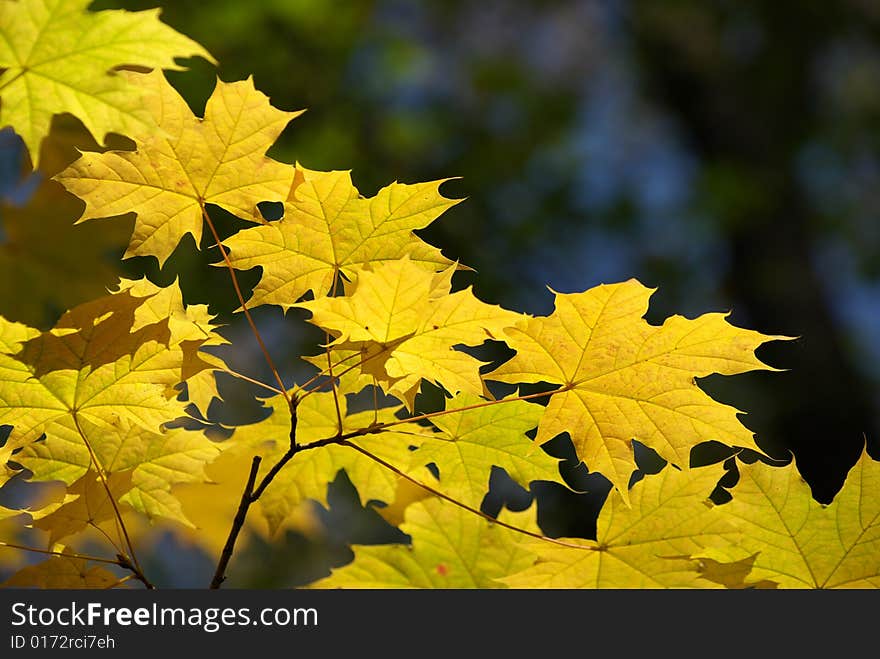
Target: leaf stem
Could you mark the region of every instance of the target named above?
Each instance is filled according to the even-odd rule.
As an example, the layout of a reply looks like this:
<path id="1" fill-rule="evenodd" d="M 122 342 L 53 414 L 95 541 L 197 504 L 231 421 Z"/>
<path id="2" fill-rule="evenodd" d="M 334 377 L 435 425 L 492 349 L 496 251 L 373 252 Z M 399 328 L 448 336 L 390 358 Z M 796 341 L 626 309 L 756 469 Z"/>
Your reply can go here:
<path id="1" fill-rule="evenodd" d="M 48 555 L 74 558 L 78 559 L 122 566 L 121 562 L 117 559 L 109 559 L 82 554 L 41 549 L 4 541 L 0 541 L 0 547 L 6 547 Z"/>
<path id="2" fill-rule="evenodd" d="M 130 557 L 125 557 L 121 551 L 118 555 L 120 564 L 133 572 L 136 578 L 140 581 L 149 589 L 154 589 L 154 587 L 145 576 L 139 563 L 131 540 L 117 503 L 110 489 L 103 466 L 99 462 L 96 454 L 87 436 L 81 426 L 75 410 L 70 410 L 76 428 L 88 451 L 92 462 L 113 509 L 116 520 L 119 526 L 118 530 L 124 539 Z"/>
<path id="3" fill-rule="evenodd" d="M 379 424 L 383 429 L 404 423 L 425 420 L 440 416 L 511 402 L 532 400 L 544 397 L 548 397 L 566 390 L 566 387 L 554 390 L 500 399 L 495 399 L 482 402 L 449 410 L 441 410 L 422 414 L 391 422 L 387 422 Z"/>
<path id="4" fill-rule="evenodd" d="M 328 377 L 331 370 L 329 368 L 321 371 L 311 377 L 311 378 L 301 385 L 296 385 L 297 389 L 304 391 L 303 396 L 307 395 L 313 391 L 318 389 L 318 387 L 311 390 L 306 388 L 322 377 Z M 341 365 L 360 355 L 356 353 L 344 358 L 333 364 L 334 368 Z M 355 364 L 347 370 L 334 377 L 340 377 L 351 369 L 361 365 L 365 362 L 362 361 Z"/>
<path id="5" fill-rule="evenodd" d="M 348 440 L 344 440 L 337 443 L 355 450 L 401 477 L 432 494 L 444 500 L 500 526 L 521 534 L 561 546 L 583 550 L 593 550 L 592 547 L 568 543 L 506 523 L 480 510 L 467 505 L 440 491 L 418 480 L 367 450 Z"/>
<path id="6" fill-rule="evenodd" d="M 231 376 L 253 384 L 278 394 L 283 395 L 283 391 L 273 386 L 228 368 L 229 367 L 225 367 L 218 370 Z"/>
<path id="7" fill-rule="evenodd" d="M 134 578 L 134 575 L 127 575 L 114 583 L 109 585 L 103 589 L 108 590 L 114 589 L 119 586 Z"/>
<path id="8" fill-rule="evenodd" d="M 259 331 L 245 302 L 234 269 L 226 251 L 222 244 L 217 231 L 206 209 L 204 200 L 200 199 L 199 203 L 203 218 L 211 231 L 216 246 L 220 252 L 231 278 L 234 289 L 242 310 L 259 345 L 265 359 L 279 386 L 279 390 L 289 404 L 291 400 L 283 381 L 271 357 Z"/>

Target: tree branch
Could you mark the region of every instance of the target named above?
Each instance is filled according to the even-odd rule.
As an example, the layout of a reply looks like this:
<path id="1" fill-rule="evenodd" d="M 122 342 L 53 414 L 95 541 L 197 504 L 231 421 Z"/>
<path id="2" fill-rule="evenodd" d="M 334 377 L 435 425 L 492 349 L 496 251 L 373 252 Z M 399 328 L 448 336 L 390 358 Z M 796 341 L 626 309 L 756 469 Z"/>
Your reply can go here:
<path id="1" fill-rule="evenodd" d="M 218 589 L 226 578 L 225 572 L 234 550 L 235 544 L 242 528 L 251 505 L 257 502 L 265 490 L 280 471 L 298 451 L 296 440 L 298 398 L 295 396 L 290 399 L 291 426 L 289 434 L 289 448 L 279 461 L 273 465 L 257 486 L 256 481 L 262 459 L 261 456 L 255 456 L 252 461 L 251 468 L 234 520 L 222 552 L 210 586 L 211 589 Z"/>
<path id="2" fill-rule="evenodd" d="M 235 543 L 243 525 L 249 508 L 254 501 L 252 494 L 262 457 L 256 455 L 252 461 L 250 472 L 230 532 L 223 549 L 214 575 L 210 585 L 210 589 L 218 589 L 226 578 L 225 571 L 233 552 Z"/>

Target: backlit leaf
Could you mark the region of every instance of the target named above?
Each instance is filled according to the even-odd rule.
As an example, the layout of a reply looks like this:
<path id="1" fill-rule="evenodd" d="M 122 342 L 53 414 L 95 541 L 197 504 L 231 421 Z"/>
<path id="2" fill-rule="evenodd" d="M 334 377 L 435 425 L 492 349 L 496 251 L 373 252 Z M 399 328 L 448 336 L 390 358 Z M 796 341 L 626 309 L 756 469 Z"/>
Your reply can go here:
<path id="1" fill-rule="evenodd" d="M 149 514 L 179 516 L 165 494 L 175 482 L 199 477 L 198 465 L 212 459 L 219 449 L 199 432 L 180 429 L 164 430 L 163 425 L 186 414 L 184 401 L 178 400 L 177 384 L 185 381 L 187 368 L 192 366 L 199 346 L 223 342 L 215 333 L 204 308 L 184 306 L 176 284 L 163 289 L 145 281 L 122 281 L 119 291 L 66 312 L 52 330 L 43 333 L 0 319 L 0 367 L 4 376 L 0 383 L 0 423 L 14 426 L 0 457 L 14 458 L 33 472 L 33 480 L 60 480 L 70 485 L 94 466 L 106 474 L 133 469 L 132 490 L 126 496 L 135 507 Z"/>
<path id="2" fill-rule="evenodd" d="M 287 309 L 309 290 L 319 297 L 325 295 L 342 274 L 350 279 L 356 268 L 371 264 L 371 267 L 408 256 L 412 262 L 430 271 L 440 270 L 452 264 L 438 250 L 416 237 L 412 230 L 424 228 L 448 208 L 459 202 L 439 195 L 440 181 L 410 185 L 394 183 L 384 188 L 373 198 L 363 198 L 354 187 L 349 172 L 316 172 L 297 166 L 297 185 L 281 219 L 261 226 L 243 230 L 223 242 L 231 251 L 230 261 L 237 268 L 246 269 L 261 265 L 263 274 L 250 301 L 250 305 L 277 304 Z"/>
<path id="3" fill-rule="evenodd" d="M 486 393 L 479 371 L 482 362 L 455 347 L 459 345 L 476 346 L 491 338 L 497 337 L 520 318 L 520 314 L 481 301 L 473 295 L 471 287 L 450 294 L 452 267 L 441 273 L 432 274 L 405 258 L 358 272 L 355 282 L 346 287 L 346 296 L 326 297 L 297 304 L 313 313 L 310 322 L 329 332 L 335 339 L 333 346 L 343 351 L 360 351 L 362 364 L 355 371 L 373 376 L 385 392 L 399 397 L 411 410 L 422 379 L 438 384 L 452 393 L 463 392 L 479 395 Z"/>
<path id="4" fill-rule="evenodd" d="M 785 467 L 773 467 L 759 462 L 749 465 L 739 464 L 740 480 L 732 492 L 733 499 L 719 508 L 742 530 L 742 541 L 735 547 L 719 553 L 731 560 L 741 560 L 744 555 L 756 554 L 746 585 L 763 580 L 777 583 L 782 588 L 880 588 L 880 464 L 864 452 L 849 473 L 843 487 L 830 505 L 824 506 L 813 499 L 810 488 L 799 475 L 794 462 Z"/>
<path id="5" fill-rule="evenodd" d="M 533 563 L 534 555 L 520 544 L 524 535 L 498 525 L 444 501 L 435 498 L 411 504 L 407 509 L 401 529 L 412 538 L 411 545 L 354 546 L 355 557 L 352 563 L 333 570 L 331 576 L 312 584 L 312 588 L 505 588 L 498 579 L 512 571 L 523 569 Z M 529 531 L 538 532 L 534 506 L 522 512 L 503 511 L 500 518 L 504 522 Z"/>
<path id="6" fill-rule="evenodd" d="M 522 571 L 499 579 L 514 588 L 711 588 L 719 585 L 700 578 L 697 558 L 709 547 L 724 546 L 739 539 L 734 525 L 717 511 L 707 499 L 724 472 L 720 465 L 704 467 L 685 472 L 668 465 L 659 474 L 646 477 L 634 485 L 630 493 L 631 507 L 627 507 L 618 493 L 612 490 L 598 518 L 596 540 L 564 539 L 566 543 L 578 544 L 583 548 L 565 547 L 543 541 L 527 541 L 528 548 L 538 556 L 535 564 Z"/>
<path id="7" fill-rule="evenodd" d="M 752 434 L 738 419 L 738 409 L 715 401 L 696 384 L 696 378 L 715 373 L 729 375 L 757 369 L 770 369 L 753 354 L 763 342 L 779 338 L 731 326 L 722 313 L 709 313 L 692 320 L 677 316 L 668 317 L 662 326 L 652 326 L 643 319 L 652 291 L 633 279 L 623 283 L 599 286 L 582 293 L 556 294 L 555 310 L 550 316 L 524 319 L 516 328 L 507 330 L 505 339 L 517 355 L 485 377 L 496 381 L 529 383 L 546 382 L 560 386 L 560 391 L 552 396 L 541 419 L 536 440 L 539 444 L 567 431 L 581 460 L 592 470 L 607 476 L 626 500 L 628 482 L 635 465 L 631 440 L 636 440 L 655 450 L 664 459 L 686 470 L 692 447 L 708 440 L 759 451 Z"/>
<path id="8" fill-rule="evenodd" d="M 155 255 L 162 265 L 186 234 L 192 234 L 198 247 L 202 234 L 204 203 L 215 204 L 244 219 L 262 222 L 257 204 L 262 201 L 282 201 L 287 198 L 294 180 L 294 168 L 267 158 L 264 154 L 288 123 L 299 112 L 285 112 L 272 107 L 267 97 L 255 89 L 252 79 L 230 83 L 218 81 L 205 109 L 205 119 L 198 118 L 159 71 L 144 75 L 123 71 L 119 75 L 148 91 L 143 103 L 163 132 L 155 135 L 132 134 L 138 150 L 85 154 L 54 178 L 87 203 L 80 221 L 134 212 L 138 215 L 126 256 Z"/>
<path id="9" fill-rule="evenodd" d="M 512 479 L 528 490 L 531 481 L 542 480 L 562 483 L 558 467 L 558 458 L 551 457 L 524 434 L 536 427 L 542 411 L 540 406 L 524 401 L 510 401 L 460 411 L 433 417 L 431 421 L 440 431 L 422 442 L 420 448 L 412 454 L 413 465 L 435 463 L 440 473 L 440 487 L 444 493 L 465 504 L 479 508 L 488 490 L 490 472 L 494 465 L 504 469 Z M 446 409 L 453 410 L 487 402 L 469 394 L 462 394 L 446 402 Z"/>
<path id="10" fill-rule="evenodd" d="M 56 507 L 52 507 L 33 514 L 34 521 L 33 526 L 49 533 L 48 545 L 53 545 L 59 541 L 83 530 L 90 526 L 115 517 L 114 502 L 119 500 L 131 487 L 131 472 L 112 473 L 104 482 L 95 471 L 88 471 L 68 488 L 69 500 Z"/>
<path id="11" fill-rule="evenodd" d="M 53 115 L 68 112 L 78 117 L 100 144 L 109 131 L 127 135 L 151 133 L 157 129 L 154 117 L 145 107 L 141 88 L 127 77 L 114 72 L 114 68 L 125 65 L 157 69 L 181 69 L 174 58 L 197 56 L 215 62 L 203 47 L 160 22 L 158 9 L 135 12 L 116 10 L 93 12 L 85 11 L 92 0 L 0 0 L 0 69 L 6 69 L 0 76 L 0 126 L 10 125 L 23 139 L 37 167 L 40 141 L 47 135 Z"/>

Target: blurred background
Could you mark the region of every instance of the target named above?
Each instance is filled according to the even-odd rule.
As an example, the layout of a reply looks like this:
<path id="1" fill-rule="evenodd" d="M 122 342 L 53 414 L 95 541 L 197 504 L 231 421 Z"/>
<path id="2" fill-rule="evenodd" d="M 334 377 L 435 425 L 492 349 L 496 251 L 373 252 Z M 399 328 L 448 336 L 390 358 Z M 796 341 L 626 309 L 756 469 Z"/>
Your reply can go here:
<path id="1" fill-rule="evenodd" d="M 880 4 L 873 0 L 665 0 L 486 0 L 476 3 L 453 0 L 265 0 L 261 2 L 175 0 L 163 8 L 163 21 L 204 45 L 219 62 L 219 69 L 197 59 L 168 77 L 200 116 L 217 76 L 226 82 L 248 77 L 282 110 L 309 109 L 291 123 L 269 155 L 314 169 L 349 169 L 362 194 L 370 196 L 389 181 L 413 182 L 452 177 L 442 192 L 465 200 L 420 235 L 477 272 L 458 275 L 481 299 L 535 315 L 552 312 L 552 291 L 572 292 L 633 277 L 657 289 L 648 318 L 655 323 L 676 312 L 690 317 L 710 311 L 729 311 L 732 324 L 798 339 L 762 346 L 758 356 L 784 372 L 708 378 L 700 384 L 715 397 L 748 412 L 744 421 L 768 456 L 794 458 L 817 501 L 830 502 L 865 445 L 880 460 Z M 209 303 L 239 348 L 226 356 L 233 367 L 270 381 L 253 338 L 237 316 L 226 271 L 209 266 L 217 256 L 185 240 L 161 272 L 152 258 L 117 262 L 128 234 L 97 222 L 75 228 L 96 232 L 88 250 L 64 261 L 46 242 L 46 231 L 28 224 L 24 208 L 42 184 L 39 176 L 22 178 L 20 142 L 7 130 L 0 132 L 0 275 L 0 314 L 49 328 L 62 310 L 100 294 L 121 273 L 166 284 L 179 277 L 189 303 Z M 361 508 L 344 475 L 331 486 L 330 508 L 315 510 L 321 532 L 290 531 L 271 548 L 257 536 L 245 548 L 229 585 L 259 587 L 302 584 L 350 558 L 346 543 L 400 540 L 371 508 Z M 541 526 L 550 535 L 590 535 L 606 484 L 567 460 L 566 473 L 583 494 L 536 485 Z M 317 338 L 295 315 L 260 307 L 255 316 L 290 379 L 305 371 L 297 357 L 313 353 Z M 216 558 L 167 536 L 153 567 L 171 585 L 202 586 Z M 250 392 L 225 381 L 227 405 L 216 413 L 219 421 L 257 420 L 261 413 Z M 529 494 L 515 491 L 499 472 L 485 509 L 528 504 Z M 156 3 L 99 1 L 92 8 L 148 9 Z M 217 213 L 227 235 L 244 225 Z M 253 286 L 260 272 L 243 273 L 242 284 Z"/>

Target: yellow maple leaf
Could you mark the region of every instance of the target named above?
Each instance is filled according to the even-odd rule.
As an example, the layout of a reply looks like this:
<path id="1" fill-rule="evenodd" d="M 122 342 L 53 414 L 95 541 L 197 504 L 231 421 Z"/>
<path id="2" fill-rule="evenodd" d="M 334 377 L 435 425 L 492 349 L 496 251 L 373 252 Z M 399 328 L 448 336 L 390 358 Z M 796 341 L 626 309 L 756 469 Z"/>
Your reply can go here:
<path id="1" fill-rule="evenodd" d="M 137 214 L 133 234 L 125 256 L 155 255 L 162 266 L 185 234 L 192 234 L 198 247 L 202 233 L 204 203 L 214 204 L 244 219 L 262 222 L 257 204 L 262 201 L 282 201 L 287 198 L 294 180 L 294 167 L 274 161 L 263 155 L 285 127 L 299 112 L 285 112 L 272 107 L 267 97 L 255 89 L 251 78 L 230 84 L 219 80 L 206 105 L 204 120 L 196 117 L 185 102 L 158 70 L 146 75 L 127 72 L 118 74 L 145 90 L 144 104 L 162 131 L 158 134 L 132 134 L 138 150 L 85 154 L 54 178 L 87 203 L 79 222 L 133 212 Z"/>
<path id="2" fill-rule="evenodd" d="M 348 358 L 351 350 L 361 352 L 361 363 L 354 371 L 371 375 L 384 391 L 401 399 L 412 409 L 415 396 L 423 379 L 442 386 L 453 394 L 461 391 L 477 395 L 487 394 L 479 370 L 482 362 L 462 351 L 453 349 L 456 345 L 477 346 L 489 339 L 501 336 L 503 329 L 514 324 L 522 315 L 476 299 L 470 287 L 450 294 L 453 265 L 441 274 L 427 271 L 406 258 L 378 265 L 375 269 L 358 269 L 355 281 L 346 286 L 346 296 L 321 298 L 296 304 L 312 313 L 310 321 L 328 332 L 335 340 L 332 345 Z"/>
<path id="3" fill-rule="evenodd" d="M 440 250 L 419 239 L 412 231 L 425 227 L 459 200 L 448 199 L 439 194 L 440 181 L 409 185 L 394 183 L 382 189 L 372 198 L 363 198 L 352 184 L 350 173 L 345 171 L 319 172 L 297 166 L 297 184 L 280 220 L 240 231 L 223 242 L 231 251 L 230 259 L 234 267 L 245 270 L 259 265 L 264 270 L 250 301 L 251 305 L 276 304 L 287 309 L 309 290 L 318 298 L 330 291 L 340 274 L 351 278 L 355 268 L 401 258 L 406 255 L 415 263 L 431 271 L 443 269 L 453 263 L 441 255 Z"/>
<path id="4" fill-rule="evenodd" d="M 652 291 L 633 279 L 623 283 L 598 286 L 582 293 L 556 294 L 555 310 L 550 316 L 525 319 L 515 328 L 506 331 L 505 340 L 517 353 L 485 378 L 512 383 L 546 382 L 562 386 L 551 398 L 542 417 L 536 439 L 539 444 L 568 431 L 579 458 L 591 469 L 607 476 L 626 500 L 630 476 L 635 467 L 631 440 L 638 440 L 675 465 L 687 470 L 692 446 L 712 439 L 728 445 L 760 451 L 748 429 L 738 419 L 739 410 L 715 401 L 698 387 L 695 379 L 715 373 L 729 375 L 757 369 L 773 370 L 754 356 L 755 349 L 766 341 L 783 338 L 731 326 L 721 313 L 708 313 L 693 319 L 671 316 L 660 326 L 652 326 L 643 319 Z"/>
<path id="5" fill-rule="evenodd" d="M 524 434 L 536 427 L 542 410 L 540 406 L 524 401 L 510 400 L 487 406 L 466 409 L 487 402 L 470 394 L 462 394 L 446 401 L 447 414 L 432 417 L 431 421 L 440 431 L 423 440 L 418 450 L 412 452 L 412 465 L 436 464 L 440 474 L 440 488 L 443 493 L 472 507 L 479 507 L 488 490 L 490 473 L 493 466 L 502 467 L 513 480 L 528 490 L 531 481 L 542 480 L 563 483 L 558 468 L 559 459 L 550 456 Z"/>
<path id="6" fill-rule="evenodd" d="M 44 589 L 100 589 L 109 588 L 119 584 L 120 578 L 110 572 L 105 568 L 98 566 L 89 567 L 87 559 L 66 555 L 55 555 L 39 563 L 21 568 L 0 585 L 5 588 L 25 588 L 34 587 Z"/>
<path id="7" fill-rule="evenodd" d="M 520 544 L 522 535 L 441 500 L 435 498 L 411 504 L 405 511 L 405 521 L 400 528 L 412 538 L 411 545 L 354 546 L 354 562 L 333 570 L 330 576 L 311 584 L 310 588 L 505 588 L 499 578 L 510 572 L 526 568 L 534 561 L 534 555 Z M 535 519 L 536 509 L 534 503 L 529 509 L 519 512 L 503 511 L 499 518 L 503 522 L 533 532 L 539 532 Z"/>
<path id="8" fill-rule="evenodd" d="M 781 588 L 845 588 L 880 588 L 880 464 L 864 451 L 849 473 L 843 487 L 830 505 L 822 505 L 813 499 L 810 488 L 799 475 L 794 461 L 785 467 L 775 467 L 759 462 L 750 465 L 738 464 L 740 479 L 732 491 L 733 499 L 718 508 L 742 530 L 742 539 L 737 545 L 715 553 L 714 558 L 724 557 L 728 562 L 754 556 L 752 568 L 744 585 L 749 586 L 756 582 L 774 582 Z"/>
<path id="9" fill-rule="evenodd" d="M 132 472 L 119 472 L 111 473 L 105 482 L 95 471 L 87 471 L 84 475 L 68 487 L 67 494 L 62 502 L 36 511 L 31 512 L 34 527 L 49 532 L 48 544 L 52 546 L 61 540 L 106 520 L 113 519 L 116 514 L 114 505 L 131 487 Z"/>
<path id="10" fill-rule="evenodd" d="M 399 526 L 404 522 L 406 509 L 412 504 L 436 496 L 433 490 L 439 491 L 440 483 L 428 467 L 424 467 L 420 469 L 408 469 L 409 478 L 399 477 L 397 483 L 393 500 L 376 507 L 376 512 L 387 522 L 393 526 Z"/>
<path id="11" fill-rule="evenodd" d="M 163 432 L 162 425 L 186 414 L 184 402 L 177 399 L 176 386 L 185 381 L 185 370 L 192 360 L 193 344 L 218 342 L 203 308 L 185 308 L 177 284 L 162 289 L 145 281 L 121 283 L 119 291 L 66 312 L 51 331 L 41 332 L 0 319 L 0 423 L 13 426 L 0 457 L 6 462 L 13 456 L 33 470 L 35 479 L 74 482 L 92 465 L 105 473 L 142 467 L 131 496 L 143 497 L 160 492 L 164 486 L 148 482 L 157 469 L 166 469 L 166 486 L 175 481 L 169 471 L 193 471 L 188 461 L 207 461 L 218 451 L 201 433 L 179 437 L 185 430 Z M 7 471 L 0 484 L 5 483 L 11 474 Z"/>
<path id="12" fill-rule="evenodd" d="M 193 526 L 172 489 L 179 484 L 206 481 L 205 465 L 215 459 L 224 445 L 210 440 L 203 432 L 181 428 L 165 429 L 152 432 L 120 418 L 114 432 L 107 432 L 83 420 L 76 432 L 61 433 L 62 425 L 55 426 L 53 435 L 45 441 L 28 445 L 16 457 L 16 462 L 32 472 L 30 479 L 36 481 L 57 480 L 70 483 L 90 468 L 93 453 L 100 467 L 111 477 L 119 473 L 130 473 L 128 487 L 115 500 L 126 503 L 152 520 L 159 518 L 173 519 L 187 526 Z M 83 438 L 89 438 L 90 451 Z"/>
<path id="13" fill-rule="evenodd" d="M 0 315 L 0 383 L 4 383 L 3 388 L 7 392 L 0 392 L 0 416 L 5 424 L 14 425 L 31 422 L 26 411 L 18 409 L 20 404 L 40 400 L 40 387 L 31 381 L 31 372 L 28 366 L 11 356 L 20 351 L 25 342 L 39 336 L 40 331 L 20 323 L 7 321 Z M 8 481 L 16 472 L 10 469 L 6 464 L 15 451 L 36 438 L 33 433 L 18 431 L 8 437 L 0 449 L 0 463 L 4 464 L 4 469 L 0 474 L 0 485 Z M 21 388 L 13 394 L 7 390 L 13 387 Z"/>
<path id="14" fill-rule="evenodd" d="M 181 70 L 174 58 L 198 56 L 217 63 L 202 46 L 160 22 L 158 9 L 135 12 L 116 10 L 93 12 L 85 11 L 92 0 L 0 0 L 0 69 L 6 69 L 0 76 L 0 125 L 11 125 L 24 141 L 37 168 L 40 141 L 48 134 L 53 115 L 70 112 L 80 119 L 100 144 L 108 132 L 127 134 L 155 132 L 155 119 L 143 105 L 141 90 L 126 77 L 114 73 L 114 68 L 126 65 L 149 68 Z"/>
<path id="15" fill-rule="evenodd" d="M 596 540 L 565 538 L 564 542 L 578 545 L 582 548 L 568 547 L 537 540 L 525 543 L 537 557 L 534 564 L 520 572 L 499 578 L 511 587 L 521 588 L 716 588 L 720 585 L 700 578 L 698 557 L 707 549 L 724 546 L 739 539 L 736 527 L 709 503 L 707 498 L 725 471 L 720 464 L 684 472 L 668 465 L 657 475 L 647 476 L 633 486 L 629 497 L 631 506 L 627 508 L 618 492 L 612 490 L 599 515 Z"/>

